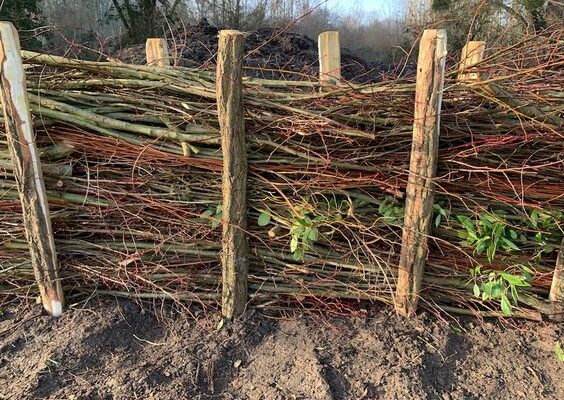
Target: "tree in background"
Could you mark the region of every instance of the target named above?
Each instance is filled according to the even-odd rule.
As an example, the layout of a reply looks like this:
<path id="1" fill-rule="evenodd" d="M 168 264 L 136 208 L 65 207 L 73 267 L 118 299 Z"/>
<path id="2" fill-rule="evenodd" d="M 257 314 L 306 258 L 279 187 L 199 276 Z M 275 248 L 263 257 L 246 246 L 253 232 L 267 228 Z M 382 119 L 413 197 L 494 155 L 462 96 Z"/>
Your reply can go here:
<path id="1" fill-rule="evenodd" d="M 9 0 L 0 2 L 0 20 L 12 21 L 19 32 L 21 44 L 23 48 L 35 50 L 41 48 L 42 43 L 36 30 L 43 25 L 43 17 L 39 6 L 40 0 Z"/>
<path id="2" fill-rule="evenodd" d="M 468 40 L 484 40 L 491 44 L 506 44 L 516 42 L 522 35 L 536 33 L 547 27 L 551 20 L 554 13 L 562 11 L 562 4 L 556 1 L 546 0 L 411 0 L 410 4 L 417 3 L 417 7 L 411 6 L 410 9 L 417 10 L 411 17 L 406 20 L 408 29 L 414 39 L 424 29 L 430 26 L 447 29 L 449 53 L 457 54 Z"/>
<path id="3" fill-rule="evenodd" d="M 178 18 L 178 10 L 181 0 L 112 0 L 112 7 L 109 14 L 110 18 L 115 18 L 119 19 L 126 31 L 127 41 L 132 44 L 138 43 L 142 43 L 149 37 L 163 36 L 165 31 L 169 28 L 173 28 Z"/>

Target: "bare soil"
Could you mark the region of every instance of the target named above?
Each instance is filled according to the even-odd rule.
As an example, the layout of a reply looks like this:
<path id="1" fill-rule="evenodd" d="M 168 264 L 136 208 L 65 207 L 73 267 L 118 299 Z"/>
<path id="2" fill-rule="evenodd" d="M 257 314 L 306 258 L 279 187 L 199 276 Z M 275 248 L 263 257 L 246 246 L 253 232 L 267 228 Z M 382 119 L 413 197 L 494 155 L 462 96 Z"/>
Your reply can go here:
<path id="1" fill-rule="evenodd" d="M 0 319 L 0 399 L 256 399 L 487 399 L 491 398 L 538 399 L 564 399 L 564 364 L 556 359 L 553 350 L 555 343 L 563 333 L 562 326 L 521 322 L 502 324 L 492 321 L 441 319 L 426 313 L 412 320 L 401 319 L 387 309 L 371 309 L 360 317 L 334 318 L 325 317 L 275 318 L 249 311 L 246 321 L 218 329 L 218 313 L 200 313 L 196 318 L 171 310 L 167 305 L 155 312 L 150 312 L 129 301 L 107 299 L 90 301 L 86 306 L 72 306 L 59 320 L 44 316 L 35 304 L 4 305 Z"/>

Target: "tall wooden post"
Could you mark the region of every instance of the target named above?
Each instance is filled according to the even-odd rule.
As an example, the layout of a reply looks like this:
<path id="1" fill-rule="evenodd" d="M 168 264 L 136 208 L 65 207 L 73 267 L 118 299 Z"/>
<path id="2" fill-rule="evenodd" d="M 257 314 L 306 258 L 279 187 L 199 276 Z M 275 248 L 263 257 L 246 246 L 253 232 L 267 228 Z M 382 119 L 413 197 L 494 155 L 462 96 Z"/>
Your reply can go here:
<path id="1" fill-rule="evenodd" d="M 550 291 L 549 294 L 549 298 L 552 308 L 551 319 L 558 322 L 564 321 L 564 239 L 561 244 L 557 258 Z"/>
<path id="2" fill-rule="evenodd" d="M 475 81 L 480 78 L 479 74 L 475 72 L 471 73 L 465 72 L 469 69 L 477 64 L 483 60 L 485 49 L 486 41 L 469 41 L 463 48 L 461 54 L 461 61 L 459 67 L 458 81 Z"/>
<path id="3" fill-rule="evenodd" d="M 161 38 L 148 38 L 146 42 L 146 56 L 147 64 L 161 67 L 165 67 L 170 66 L 170 60 L 168 46 L 166 40 Z"/>
<path id="4" fill-rule="evenodd" d="M 406 192 L 405 213 L 395 303 L 396 312 L 405 316 L 414 314 L 417 308 L 427 252 L 427 243 L 433 211 L 434 189 L 432 180 L 435 176 L 437 163 L 441 105 L 444 80 L 446 49 L 446 30 L 425 30 L 420 43 L 417 69 L 414 123 L 409 175 Z"/>
<path id="5" fill-rule="evenodd" d="M 0 98 L 2 105 L 6 130 L 7 143 L 14 167 L 14 173 L 21 201 L 26 235 L 29 245 L 31 260 L 44 308 L 53 316 L 61 316 L 64 303 L 64 297 L 61 283 L 58 277 L 58 268 L 55 246 L 41 165 L 35 141 L 28 101 L 25 74 L 20 54 L 20 47 L 18 34 L 11 22 L 0 22 Z"/>
<path id="6" fill-rule="evenodd" d="M 322 84 L 333 85 L 338 85 L 341 81 L 341 65 L 340 44 L 339 31 L 327 31 L 320 34 L 318 38 L 319 63 L 320 71 L 320 80 Z"/>
<path id="7" fill-rule="evenodd" d="M 244 34 L 238 31 L 230 30 L 224 30 L 219 32 L 219 44 L 217 66 L 217 100 L 223 160 L 223 175 L 222 180 L 223 202 L 223 221 L 222 260 L 223 276 L 222 313 L 224 317 L 229 318 L 240 315 L 245 309 L 247 298 L 247 278 L 249 255 L 247 233 L 247 202 L 246 195 L 247 173 L 247 154 L 245 137 L 242 80 L 244 39 Z"/>

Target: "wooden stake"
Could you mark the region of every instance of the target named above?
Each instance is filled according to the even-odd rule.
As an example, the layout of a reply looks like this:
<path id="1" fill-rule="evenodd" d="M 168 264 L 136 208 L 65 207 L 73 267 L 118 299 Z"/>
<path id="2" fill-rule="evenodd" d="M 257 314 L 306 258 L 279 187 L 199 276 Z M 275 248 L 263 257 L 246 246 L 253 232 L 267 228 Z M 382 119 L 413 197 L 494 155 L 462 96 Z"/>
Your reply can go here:
<path id="1" fill-rule="evenodd" d="M 242 314 L 246 305 L 247 297 L 248 245 L 246 230 L 247 226 L 247 203 L 246 194 L 247 172 L 247 156 L 244 124 L 242 83 L 244 34 L 238 31 L 230 30 L 224 30 L 219 32 L 219 45 L 217 65 L 217 100 L 223 159 L 223 175 L 222 180 L 223 202 L 223 221 L 222 260 L 223 276 L 222 313 L 224 317 L 229 318 Z"/>
<path id="2" fill-rule="evenodd" d="M 481 78 L 477 72 L 468 73 L 464 72 L 477 64 L 483 60 L 485 49 L 486 41 L 469 41 L 463 48 L 461 54 L 461 62 L 459 68 L 458 81 L 464 81 L 469 82 L 478 80 Z"/>
<path id="3" fill-rule="evenodd" d="M 558 322 L 562 322 L 564 319 L 564 240 L 563 240 L 560 247 L 553 276 L 553 278 L 549 295 L 549 300 L 552 307 L 551 319 Z"/>
<path id="4" fill-rule="evenodd" d="M 322 84 L 333 85 L 338 85 L 341 81 L 341 67 L 340 44 L 339 31 L 327 31 L 320 34 L 318 38 L 319 63 L 320 67 L 320 80 Z"/>
<path id="5" fill-rule="evenodd" d="M 166 40 L 161 38 L 148 38 L 146 42 L 146 54 L 147 64 L 155 66 L 164 67 L 170 66 L 170 60 L 168 46 Z"/>
<path id="6" fill-rule="evenodd" d="M 417 71 L 414 124 L 409 176 L 407 185 L 404 223 L 395 304 L 398 314 L 406 316 L 414 314 L 417 308 L 427 252 L 427 240 L 433 213 L 434 191 L 432 180 L 435 176 L 437 163 L 441 105 L 444 80 L 446 49 L 446 30 L 425 30 L 420 43 Z"/>
<path id="7" fill-rule="evenodd" d="M 26 235 L 29 245 L 31 260 L 43 305 L 50 315 L 61 316 L 64 300 L 61 282 L 58 278 L 58 269 L 55 246 L 41 165 L 35 141 L 28 101 L 25 74 L 20 54 L 20 45 L 17 31 L 10 22 L 0 22 L 0 77 L 1 81 L 0 94 L 5 122 L 7 142 L 14 168 L 14 174 L 21 201 Z"/>

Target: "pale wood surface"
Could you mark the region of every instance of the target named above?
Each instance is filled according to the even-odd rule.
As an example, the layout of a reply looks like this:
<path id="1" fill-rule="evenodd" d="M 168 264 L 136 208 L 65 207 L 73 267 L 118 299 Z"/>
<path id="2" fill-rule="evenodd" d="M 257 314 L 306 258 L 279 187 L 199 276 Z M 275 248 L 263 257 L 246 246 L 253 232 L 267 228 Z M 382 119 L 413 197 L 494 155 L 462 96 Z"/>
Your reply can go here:
<path id="1" fill-rule="evenodd" d="M 0 98 L 2 103 L 7 141 L 14 168 L 14 173 L 21 201 L 26 235 L 29 245 L 31 260 L 44 308 L 52 315 L 57 316 L 61 315 L 64 302 L 62 286 L 58 276 L 58 267 L 54 240 L 41 164 L 35 141 L 27 94 L 25 75 L 21 58 L 18 33 L 10 22 L 0 22 Z"/>
<path id="2" fill-rule="evenodd" d="M 468 82 L 479 80 L 481 78 L 478 72 L 465 72 L 469 69 L 477 64 L 483 60 L 484 56 L 486 41 L 469 41 L 463 48 L 461 54 L 461 60 L 459 68 L 458 80 Z"/>
<path id="3" fill-rule="evenodd" d="M 229 318 L 242 314 L 245 308 L 247 299 L 247 276 L 249 256 L 247 232 L 247 202 L 246 195 L 247 173 L 247 155 L 243 111 L 242 74 L 244 39 L 244 34 L 238 31 L 224 30 L 219 33 L 219 49 L 217 65 L 217 100 L 223 159 L 223 175 L 222 180 L 223 202 L 223 219 L 222 262 L 223 274 L 222 313 L 224 317 Z"/>
<path id="4" fill-rule="evenodd" d="M 335 85 L 341 83 L 341 65 L 340 44 L 339 31 L 327 31 L 320 34 L 318 38 L 318 46 L 320 70 L 320 81 L 324 84 Z"/>
<path id="5" fill-rule="evenodd" d="M 146 54 L 147 64 L 155 66 L 164 67 L 170 66 L 170 58 L 168 46 L 166 40 L 161 38 L 148 38 L 146 42 Z"/>
<path id="6" fill-rule="evenodd" d="M 556 321 L 564 321 L 564 240 L 563 240 L 560 247 L 553 276 L 549 297 L 552 307 L 552 314 L 551 318 Z"/>
<path id="7" fill-rule="evenodd" d="M 432 180 L 435 176 L 437 163 L 441 107 L 444 78 L 446 50 L 446 32 L 442 30 L 425 30 L 421 40 L 418 58 L 413 135 L 408 182 L 406 192 L 405 212 L 395 305 L 397 312 L 402 315 L 411 315 L 415 313 L 418 303 L 427 252 L 428 235 L 433 213 L 434 189 Z"/>

